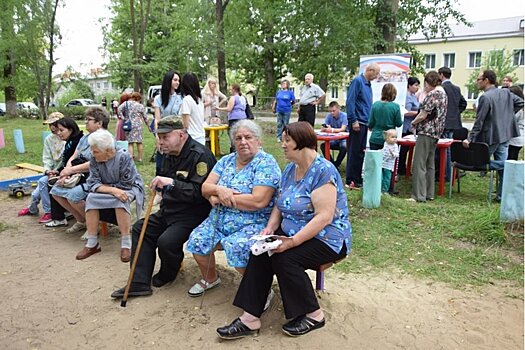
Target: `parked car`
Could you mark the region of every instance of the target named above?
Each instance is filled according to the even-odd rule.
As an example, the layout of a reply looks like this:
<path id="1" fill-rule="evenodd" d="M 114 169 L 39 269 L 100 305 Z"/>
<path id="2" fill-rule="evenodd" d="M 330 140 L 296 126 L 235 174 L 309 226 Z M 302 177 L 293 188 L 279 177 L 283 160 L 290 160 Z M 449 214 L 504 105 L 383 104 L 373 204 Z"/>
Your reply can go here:
<path id="1" fill-rule="evenodd" d="M 4 103 L 0 103 L 0 116 L 4 116 L 6 112 L 6 104 Z"/>
<path id="2" fill-rule="evenodd" d="M 74 99 L 65 104 L 65 107 L 76 107 L 81 106 L 79 107 L 97 106 L 101 106 L 97 104 L 92 100 L 90 99 Z"/>
<path id="3" fill-rule="evenodd" d="M 17 107 L 18 109 L 30 111 L 31 110 L 38 110 L 39 108 L 32 102 L 17 102 Z"/>
<path id="4" fill-rule="evenodd" d="M 153 113 L 154 111 L 153 104 L 152 106 L 155 97 L 160 93 L 162 85 L 151 85 L 153 86 L 149 86 L 148 91 L 146 103 L 147 111 L 149 113 Z"/>

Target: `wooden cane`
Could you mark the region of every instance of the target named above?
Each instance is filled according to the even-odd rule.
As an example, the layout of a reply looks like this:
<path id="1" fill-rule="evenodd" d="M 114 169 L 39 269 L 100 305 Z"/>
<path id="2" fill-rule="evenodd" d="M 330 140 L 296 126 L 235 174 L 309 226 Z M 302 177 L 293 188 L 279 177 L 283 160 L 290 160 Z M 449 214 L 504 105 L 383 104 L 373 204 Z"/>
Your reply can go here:
<path id="1" fill-rule="evenodd" d="M 140 253 L 143 240 L 149 219 L 156 194 L 154 190 L 152 190 L 150 196 L 147 209 L 141 231 L 131 267 L 129 275 L 128 280 L 123 298 L 121 302 L 121 307 L 126 307 L 126 305 L 130 288 L 138 259 Z"/>

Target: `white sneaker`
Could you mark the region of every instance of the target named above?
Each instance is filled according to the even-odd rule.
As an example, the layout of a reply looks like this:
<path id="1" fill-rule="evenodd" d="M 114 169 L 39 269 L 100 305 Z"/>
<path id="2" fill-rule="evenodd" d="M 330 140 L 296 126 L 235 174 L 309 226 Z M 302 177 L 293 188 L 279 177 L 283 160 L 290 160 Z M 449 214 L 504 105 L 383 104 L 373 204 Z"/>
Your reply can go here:
<path id="1" fill-rule="evenodd" d="M 268 294 L 267 298 L 263 311 L 264 312 L 270 307 L 272 299 L 274 298 L 275 294 L 272 288 L 270 288 L 270 290 Z"/>
<path id="2" fill-rule="evenodd" d="M 88 233 L 86 230 L 85 232 L 80 238 L 80 240 L 86 241 L 88 238 Z"/>
<path id="3" fill-rule="evenodd" d="M 86 229 L 86 223 L 79 222 L 77 221 L 72 227 L 68 228 L 65 232 L 69 234 L 73 233 Z"/>
<path id="4" fill-rule="evenodd" d="M 63 219 L 65 220 L 52 220 L 44 225 L 45 228 L 52 228 L 66 226 L 68 225 L 67 219 Z"/>

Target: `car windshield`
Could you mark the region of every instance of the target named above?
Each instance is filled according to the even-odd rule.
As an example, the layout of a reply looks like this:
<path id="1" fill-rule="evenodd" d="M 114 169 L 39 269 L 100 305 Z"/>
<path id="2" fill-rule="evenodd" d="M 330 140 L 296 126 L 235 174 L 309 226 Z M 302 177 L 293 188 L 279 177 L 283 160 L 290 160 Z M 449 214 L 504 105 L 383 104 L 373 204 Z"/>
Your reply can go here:
<path id="1" fill-rule="evenodd" d="M 94 101 L 89 99 L 85 99 L 84 101 L 86 105 L 90 105 L 94 104 Z"/>

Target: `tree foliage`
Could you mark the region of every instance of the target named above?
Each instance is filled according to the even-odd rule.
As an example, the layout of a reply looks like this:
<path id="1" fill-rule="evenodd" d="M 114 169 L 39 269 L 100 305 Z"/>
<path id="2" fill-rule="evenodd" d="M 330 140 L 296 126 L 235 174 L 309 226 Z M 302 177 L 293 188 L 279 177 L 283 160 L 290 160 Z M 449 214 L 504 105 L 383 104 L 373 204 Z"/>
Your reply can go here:
<path id="1" fill-rule="evenodd" d="M 513 53 L 505 49 L 498 50 L 494 49 L 482 57 L 482 62 L 480 67 L 472 72 L 467 82 L 468 91 L 477 91 L 476 78 L 485 70 L 493 70 L 496 74 L 498 83 L 500 83 L 505 75 L 509 75 L 512 77 L 514 82 L 517 82 L 518 78 L 514 71 L 515 71 L 516 67 L 513 62 Z"/>

